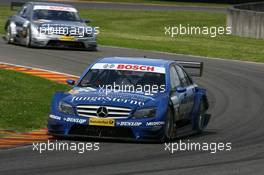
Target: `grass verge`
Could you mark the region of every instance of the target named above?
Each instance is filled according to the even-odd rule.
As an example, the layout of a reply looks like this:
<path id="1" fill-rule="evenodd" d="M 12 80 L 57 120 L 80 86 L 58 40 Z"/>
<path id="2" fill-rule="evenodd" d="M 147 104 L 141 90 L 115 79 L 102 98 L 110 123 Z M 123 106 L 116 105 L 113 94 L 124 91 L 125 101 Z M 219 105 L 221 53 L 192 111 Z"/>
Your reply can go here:
<path id="1" fill-rule="evenodd" d="M 245 60 L 264 62 L 264 40 L 260 40 L 227 35 L 223 35 L 212 38 L 210 36 L 200 35 L 191 35 L 177 36 L 172 38 L 164 34 L 165 30 L 164 29 L 165 26 L 178 26 L 180 23 L 184 26 L 198 26 L 202 27 L 205 26 L 209 27 L 214 26 L 216 27 L 221 26 L 226 27 L 226 14 L 220 13 L 200 12 L 178 11 L 133 11 L 125 10 L 127 11 L 117 10 L 92 10 L 88 9 L 86 10 L 81 10 L 81 13 L 84 18 L 92 19 L 92 25 L 99 26 L 101 34 L 100 32 L 98 39 L 100 44 L 117 46 L 141 49 L 162 51 L 176 53 L 197 55 L 201 56 L 216 57 L 232 59 Z"/>
<path id="2" fill-rule="evenodd" d="M 0 70 L 0 90 L 2 95 L 0 97 L 0 129 L 9 129 L 14 130 L 19 132 L 30 131 L 34 129 L 42 128 L 46 127 L 49 112 L 50 108 L 51 99 L 55 91 L 60 90 L 69 90 L 68 86 L 54 82 L 38 77 L 26 74 L 8 70 Z"/>
<path id="3" fill-rule="evenodd" d="M 164 29 L 165 26 L 177 26 L 181 24 L 185 26 L 211 27 L 226 26 L 226 14 L 221 13 L 203 12 L 179 11 L 145 11 L 123 10 L 111 10 L 107 9 L 103 10 L 89 9 L 80 9 L 81 16 L 92 20 L 91 25 L 100 27 L 100 33 L 98 39 L 99 44 L 132 48 L 170 52 L 172 53 L 187 54 L 211 57 L 216 57 L 230 59 L 244 60 L 260 62 L 264 62 L 264 40 L 260 40 L 227 35 L 223 35 L 213 38 L 203 35 L 191 35 L 177 36 L 172 38 L 164 34 L 165 30 Z M 3 26 L 7 16 L 11 14 L 8 7 L 0 7 L 0 32 L 3 33 Z"/>
<path id="4" fill-rule="evenodd" d="M 179 2 L 167 0 L 78 0 L 76 1 L 83 2 L 106 2 L 123 3 L 134 3 L 149 4 L 166 5 L 175 5 L 192 6 L 200 6 L 217 7 L 225 7 L 229 6 L 229 4 L 223 3 L 212 3 L 194 2 Z"/>

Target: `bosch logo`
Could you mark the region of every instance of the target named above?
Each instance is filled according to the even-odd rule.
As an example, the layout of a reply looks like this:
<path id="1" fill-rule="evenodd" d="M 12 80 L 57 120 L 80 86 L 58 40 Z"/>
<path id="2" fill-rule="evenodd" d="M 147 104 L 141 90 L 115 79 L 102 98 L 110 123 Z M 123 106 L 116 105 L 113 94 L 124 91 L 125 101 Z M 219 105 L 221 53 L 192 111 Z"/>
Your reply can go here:
<path id="1" fill-rule="evenodd" d="M 142 71 L 146 71 L 153 72 L 155 68 L 154 66 L 137 65 L 121 64 L 119 64 L 117 67 L 117 69 L 122 70 L 127 70 Z"/>

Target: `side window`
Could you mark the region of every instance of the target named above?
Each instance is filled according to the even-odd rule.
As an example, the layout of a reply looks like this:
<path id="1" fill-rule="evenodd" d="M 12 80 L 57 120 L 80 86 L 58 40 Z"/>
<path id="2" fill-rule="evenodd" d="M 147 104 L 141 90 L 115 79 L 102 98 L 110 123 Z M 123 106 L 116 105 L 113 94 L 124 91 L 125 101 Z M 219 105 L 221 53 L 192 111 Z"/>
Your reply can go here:
<path id="1" fill-rule="evenodd" d="M 18 15 L 21 17 L 23 17 L 26 13 L 27 9 L 27 5 L 23 6 Z"/>
<path id="2" fill-rule="evenodd" d="M 19 13 L 19 16 L 23 18 L 29 18 L 30 12 L 30 6 L 29 5 L 25 5 L 25 7 L 24 5 Z"/>
<path id="3" fill-rule="evenodd" d="M 170 69 L 170 81 L 171 89 L 173 89 L 179 86 L 180 86 L 180 80 L 177 72 L 174 66 L 171 66 Z"/>
<path id="4" fill-rule="evenodd" d="M 179 75 L 179 77 L 183 87 L 189 86 L 191 83 L 188 77 L 187 76 L 187 75 L 181 67 L 176 65 L 176 68 Z"/>
<path id="5" fill-rule="evenodd" d="M 192 80 L 186 72 L 185 70 L 184 72 L 188 86 L 192 85 L 193 83 L 193 81 Z"/>

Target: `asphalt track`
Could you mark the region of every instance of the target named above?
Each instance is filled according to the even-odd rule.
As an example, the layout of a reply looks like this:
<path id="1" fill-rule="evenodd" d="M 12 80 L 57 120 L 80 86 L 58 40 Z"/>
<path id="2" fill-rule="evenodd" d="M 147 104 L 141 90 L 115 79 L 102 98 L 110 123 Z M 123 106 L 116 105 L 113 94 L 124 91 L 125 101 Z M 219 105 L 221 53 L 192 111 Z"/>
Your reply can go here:
<path id="1" fill-rule="evenodd" d="M 205 61 L 205 70 L 203 78 L 197 78 L 197 82 L 208 89 L 212 119 L 208 127 L 203 135 L 184 138 L 186 143 L 188 138 L 192 142 L 232 142 L 232 150 L 219 152 L 214 154 L 207 152 L 192 151 L 183 152 L 179 151 L 173 154 L 163 150 L 166 147 L 162 144 L 148 143 L 137 143 L 113 141 L 100 140 L 100 151 L 93 151 L 80 154 L 71 151 L 65 152 L 45 152 L 41 154 L 32 150 L 32 146 L 21 147 L 16 149 L 4 150 L 0 150 L 0 174 L 5 175 L 36 174 L 40 175 L 49 174 L 63 175 L 74 174 L 169 174 L 194 174 L 198 175 L 207 174 L 219 175 L 220 174 L 263 174 L 264 170 L 264 140 L 263 136 L 264 132 L 264 64 L 260 64 L 185 56 L 130 49 L 125 49 L 100 46 L 98 52 L 75 51 L 65 50 L 30 49 L 23 47 L 11 45 L 5 45 L 1 39 L 0 44 L 0 61 L 34 67 L 47 69 L 76 75 L 80 75 L 88 65 L 98 57 L 109 56 L 127 56 L 175 59 L 196 60 Z"/>

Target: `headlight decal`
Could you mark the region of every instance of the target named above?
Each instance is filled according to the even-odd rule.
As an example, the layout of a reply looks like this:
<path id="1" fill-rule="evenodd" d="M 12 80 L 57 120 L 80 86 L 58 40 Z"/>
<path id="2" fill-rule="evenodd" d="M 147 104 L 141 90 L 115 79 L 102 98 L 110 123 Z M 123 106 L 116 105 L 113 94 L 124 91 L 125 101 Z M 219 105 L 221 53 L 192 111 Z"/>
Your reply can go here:
<path id="1" fill-rule="evenodd" d="M 59 111 L 66 114 L 75 114 L 74 111 L 73 107 L 69 104 L 65 102 L 62 101 L 59 103 L 58 110 Z"/>
<path id="2" fill-rule="evenodd" d="M 156 109 L 154 108 L 147 108 L 143 109 L 140 109 L 135 111 L 133 115 L 134 118 L 146 118 L 155 117 L 156 113 Z"/>

